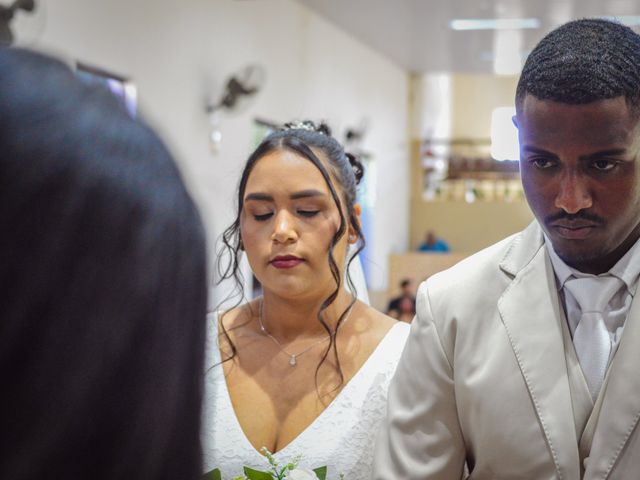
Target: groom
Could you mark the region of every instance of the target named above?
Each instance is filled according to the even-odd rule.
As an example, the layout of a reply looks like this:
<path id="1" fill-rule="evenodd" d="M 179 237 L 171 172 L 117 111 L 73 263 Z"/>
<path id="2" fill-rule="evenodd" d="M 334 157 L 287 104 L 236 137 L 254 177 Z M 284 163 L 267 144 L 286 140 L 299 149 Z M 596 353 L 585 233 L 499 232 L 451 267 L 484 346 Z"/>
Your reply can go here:
<path id="1" fill-rule="evenodd" d="M 521 175 L 526 197 L 537 219 L 529 227 L 428 280 L 420 287 L 412 330 L 389 393 L 388 417 L 378 440 L 374 478 L 388 480 L 460 479 L 466 466 L 472 479 L 637 479 L 640 464 L 640 301 L 634 301 L 640 265 L 640 36 L 620 24 L 603 20 L 579 20 L 564 25 L 547 35 L 529 55 L 517 87 L 515 119 L 521 146 Z"/>

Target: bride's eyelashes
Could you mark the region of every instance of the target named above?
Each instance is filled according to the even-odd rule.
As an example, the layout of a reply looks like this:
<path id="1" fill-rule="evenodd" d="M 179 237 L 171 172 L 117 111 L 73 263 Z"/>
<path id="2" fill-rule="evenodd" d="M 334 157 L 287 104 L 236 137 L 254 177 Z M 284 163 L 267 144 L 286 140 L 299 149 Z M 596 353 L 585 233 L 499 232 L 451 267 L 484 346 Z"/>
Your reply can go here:
<path id="1" fill-rule="evenodd" d="M 253 218 L 257 221 L 261 222 L 267 220 L 273 216 L 273 213 L 271 212 L 263 214 L 253 214 Z"/>
<path id="2" fill-rule="evenodd" d="M 310 218 L 315 216 L 319 214 L 321 212 L 318 210 L 298 210 L 297 213 L 302 216 Z"/>
<path id="3" fill-rule="evenodd" d="M 297 215 L 307 218 L 311 218 L 317 216 L 320 212 L 320 210 L 304 210 L 300 209 L 295 211 Z M 273 216 L 273 212 L 270 212 L 262 214 L 256 214 L 258 213 L 253 214 L 253 218 L 257 221 L 261 222 L 269 220 Z"/>

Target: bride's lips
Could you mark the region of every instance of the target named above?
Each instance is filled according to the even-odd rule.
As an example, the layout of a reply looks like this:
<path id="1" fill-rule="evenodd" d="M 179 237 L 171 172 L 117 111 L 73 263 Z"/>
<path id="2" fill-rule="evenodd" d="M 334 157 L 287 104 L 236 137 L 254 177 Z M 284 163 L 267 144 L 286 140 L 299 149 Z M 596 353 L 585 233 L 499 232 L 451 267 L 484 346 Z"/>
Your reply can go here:
<path id="1" fill-rule="evenodd" d="M 298 257 L 290 255 L 286 255 L 284 256 L 278 256 L 273 258 L 270 262 L 275 268 L 282 269 L 287 269 L 292 268 L 298 265 L 304 261 L 304 260 Z"/>

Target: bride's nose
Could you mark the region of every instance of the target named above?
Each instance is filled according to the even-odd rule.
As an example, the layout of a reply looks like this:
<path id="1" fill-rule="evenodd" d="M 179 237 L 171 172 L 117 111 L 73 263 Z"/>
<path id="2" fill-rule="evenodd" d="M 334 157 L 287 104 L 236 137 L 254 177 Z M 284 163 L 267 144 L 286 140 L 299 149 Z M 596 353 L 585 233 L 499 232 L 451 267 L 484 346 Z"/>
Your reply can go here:
<path id="1" fill-rule="evenodd" d="M 281 243 L 286 243 L 296 241 L 298 237 L 295 223 L 295 219 L 287 210 L 283 209 L 276 213 L 274 225 L 274 230 L 272 234 L 272 240 Z"/>

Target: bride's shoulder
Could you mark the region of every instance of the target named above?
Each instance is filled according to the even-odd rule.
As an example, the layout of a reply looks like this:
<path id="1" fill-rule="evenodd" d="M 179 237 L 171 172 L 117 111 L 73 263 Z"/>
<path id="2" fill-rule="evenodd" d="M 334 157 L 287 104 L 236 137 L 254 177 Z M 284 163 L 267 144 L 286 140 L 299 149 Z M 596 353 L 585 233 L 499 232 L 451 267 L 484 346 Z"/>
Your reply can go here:
<path id="1" fill-rule="evenodd" d="M 396 330 L 408 330 L 409 325 L 403 322 L 399 322 L 395 319 L 366 304 L 362 303 L 363 308 L 361 313 L 362 329 L 361 331 L 365 331 L 379 342 L 395 327 Z"/>
<path id="2" fill-rule="evenodd" d="M 237 347 L 242 344 L 246 336 L 251 333 L 251 329 L 242 328 L 249 324 L 257 314 L 257 302 L 253 301 L 252 302 L 244 303 L 227 310 L 218 310 L 209 314 L 208 323 L 209 335 L 215 336 L 221 350 L 226 352 L 227 350 L 234 351 L 233 345 Z"/>
<path id="3" fill-rule="evenodd" d="M 258 309 L 258 304 L 255 300 L 250 302 L 243 303 L 227 310 L 218 310 L 209 315 L 217 325 L 217 329 L 220 330 L 224 327 L 224 330 L 234 330 L 245 325 L 252 320 L 253 317 L 257 315 Z"/>

